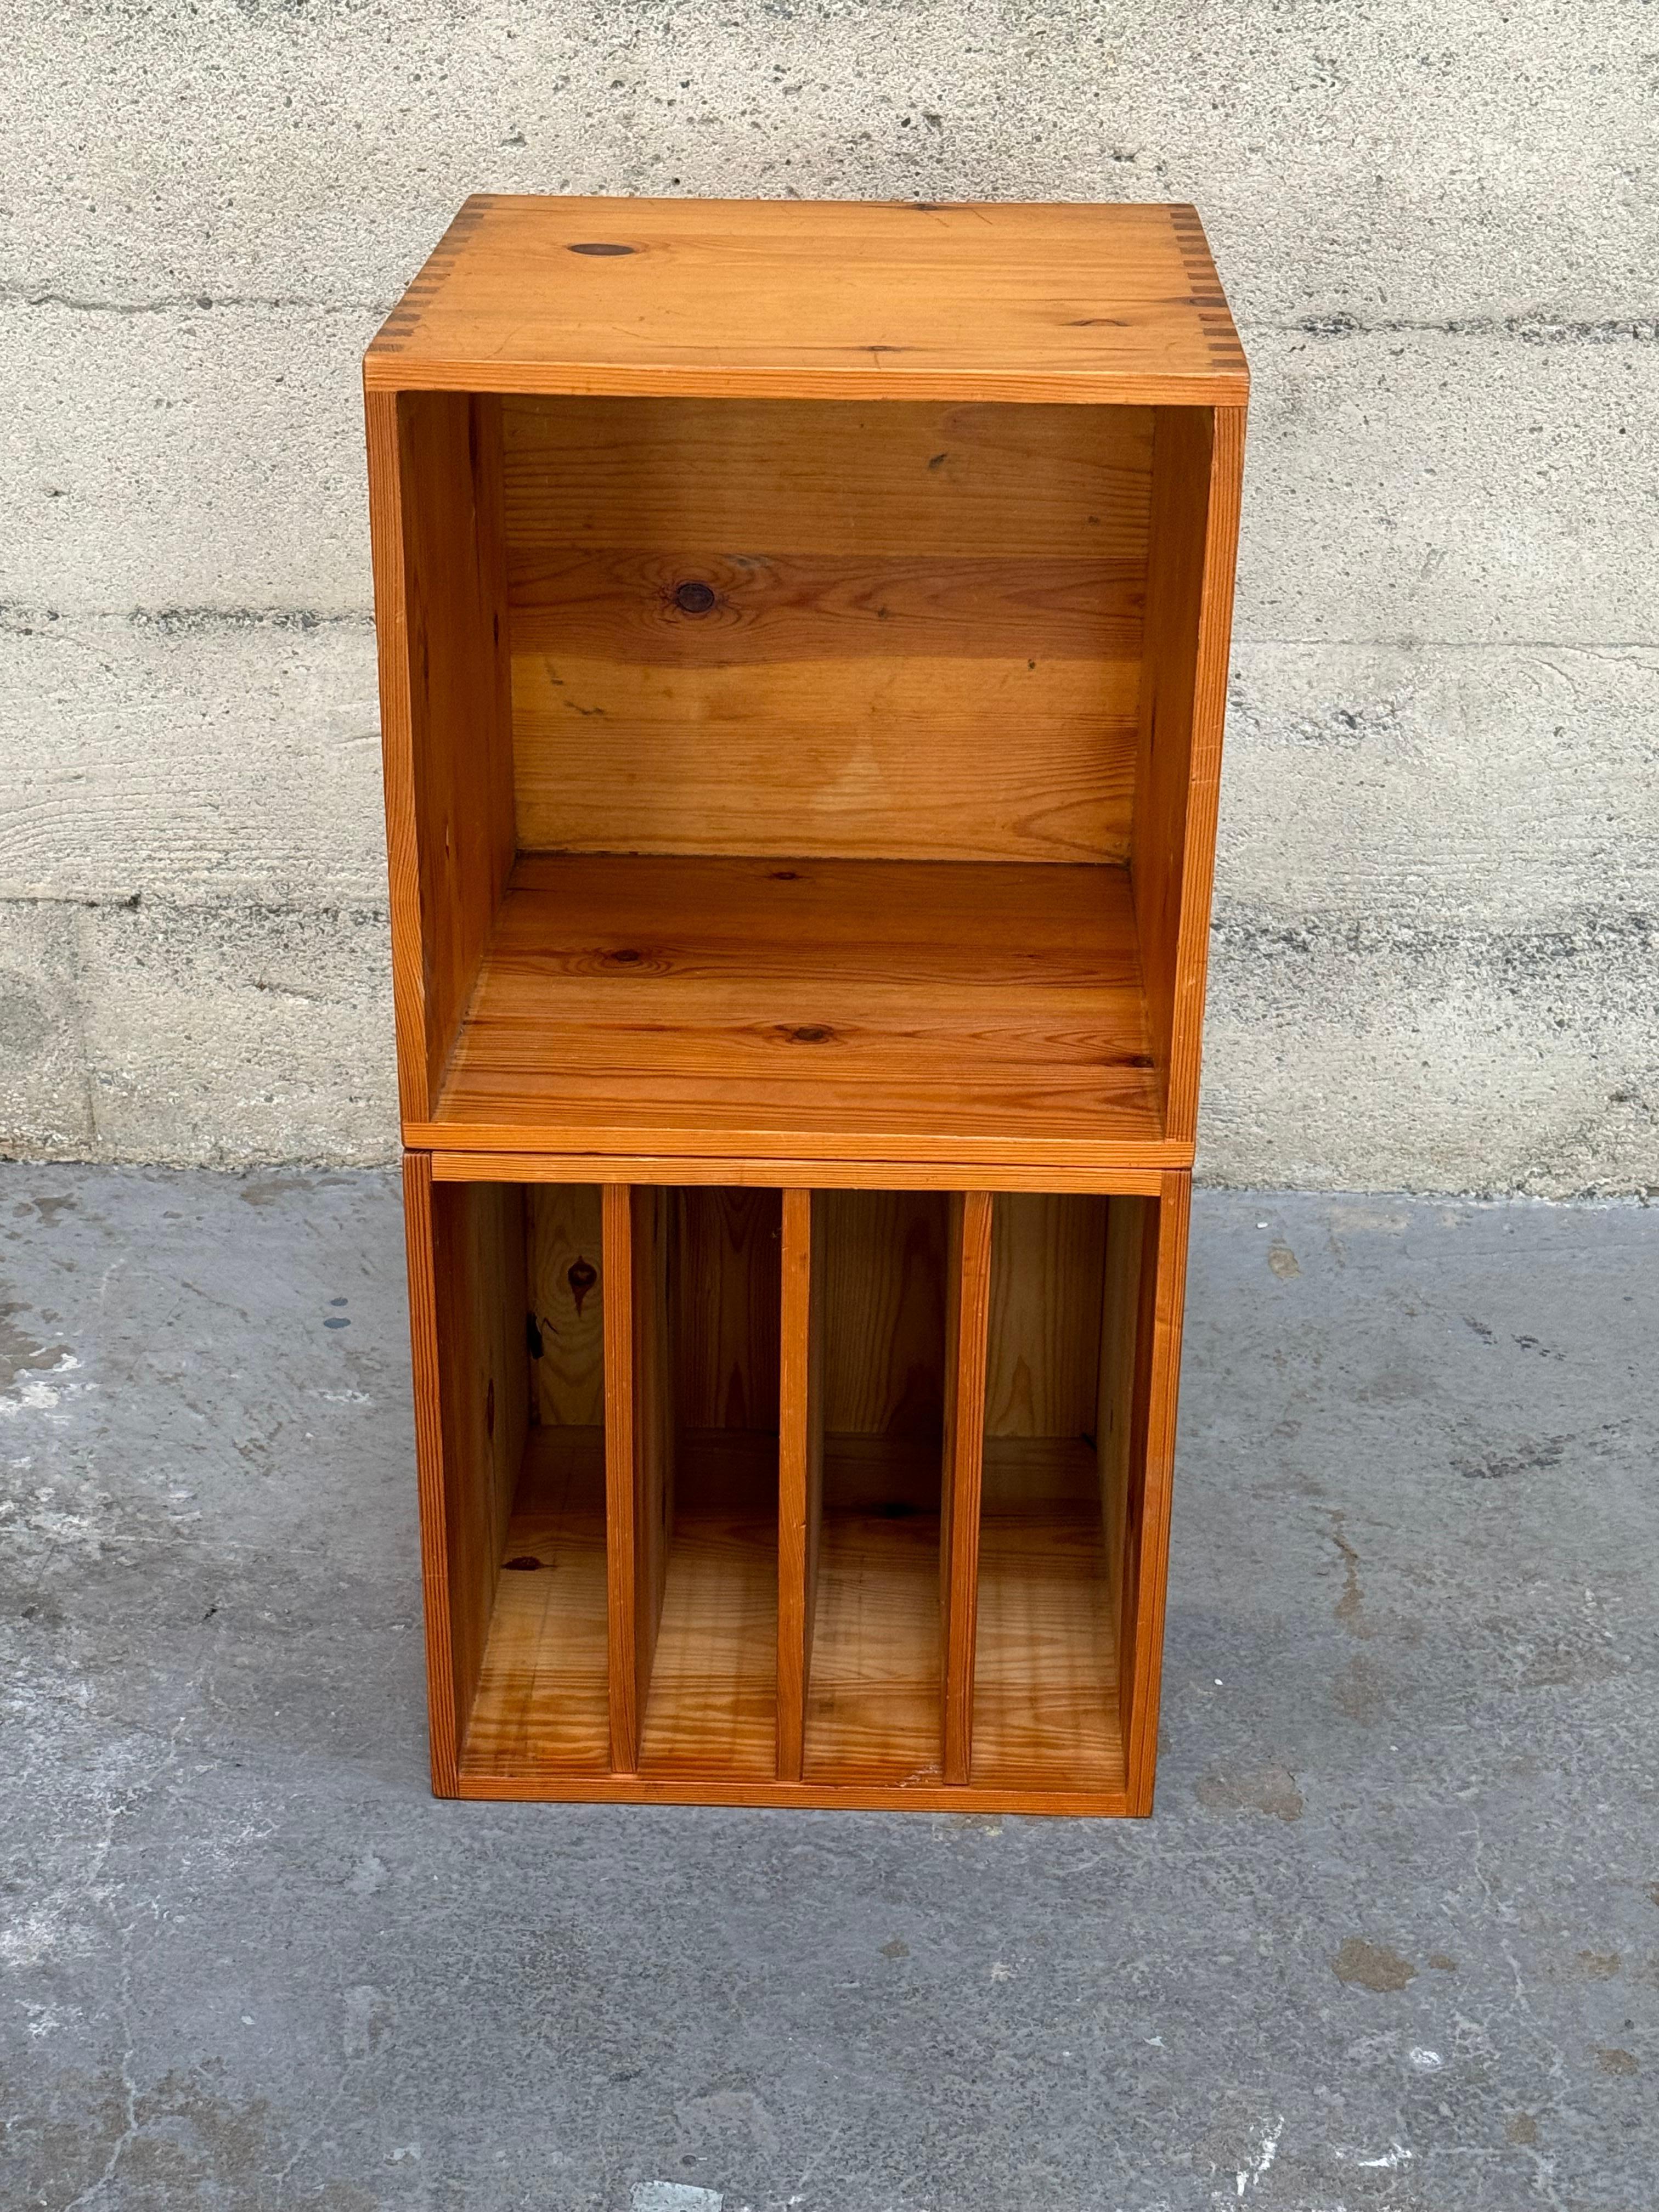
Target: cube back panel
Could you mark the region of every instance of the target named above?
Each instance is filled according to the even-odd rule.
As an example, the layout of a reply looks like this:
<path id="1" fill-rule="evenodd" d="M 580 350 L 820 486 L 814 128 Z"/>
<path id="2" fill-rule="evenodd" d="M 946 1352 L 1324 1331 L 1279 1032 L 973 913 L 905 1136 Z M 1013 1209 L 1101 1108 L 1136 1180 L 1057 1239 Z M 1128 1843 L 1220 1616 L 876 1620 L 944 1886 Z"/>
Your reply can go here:
<path id="1" fill-rule="evenodd" d="M 1129 855 L 1151 483 L 1152 417 L 1148 409 L 524 398 L 504 402 L 507 565 L 511 612 L 514 782 L 520 849 L 933 860 L 1126 860 Z"/>

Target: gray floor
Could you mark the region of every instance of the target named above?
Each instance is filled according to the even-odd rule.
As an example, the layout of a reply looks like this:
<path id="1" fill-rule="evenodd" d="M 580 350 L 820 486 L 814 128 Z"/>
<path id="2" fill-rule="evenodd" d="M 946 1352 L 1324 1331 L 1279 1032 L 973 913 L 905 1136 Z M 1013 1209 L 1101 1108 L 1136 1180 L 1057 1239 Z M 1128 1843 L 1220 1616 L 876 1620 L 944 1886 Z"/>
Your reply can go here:
<path id="1" fill-rule="evenodd" d="M 0 1170 L 0 1641 L 7 1682 L 0 1777 L 0 2205 L 141 2208 L 596 2208 L 678 2212 L 766 2207 L 1181 2212 L 1190 2206 L 1650 2209 L 1659 2199 L 1659 1613 L 1654 1347 L 1659 1224 L 1648 1212 L 1202 1195 L 1196 1208 L 1158 1814 L 1149 1824 L 442 1805 L 427 1795 L 399 1219 L 389 1177 Z"/>

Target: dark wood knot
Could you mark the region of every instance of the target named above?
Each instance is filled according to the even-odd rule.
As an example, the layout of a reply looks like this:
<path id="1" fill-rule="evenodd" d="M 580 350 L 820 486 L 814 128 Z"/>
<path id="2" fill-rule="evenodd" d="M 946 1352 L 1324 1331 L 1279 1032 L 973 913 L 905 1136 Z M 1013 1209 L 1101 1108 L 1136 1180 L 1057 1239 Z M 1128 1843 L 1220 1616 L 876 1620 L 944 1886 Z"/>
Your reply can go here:
<path id="1" fill-rule="evenodd" d="M 683 582 L 677 586 L 673 595 L 675 603 L 683 613 L 694 616 L 706 614 L 715 605 L 717 595 L 713 587 L 705 581 L 694 580 Z"/>
<path id="2" fill-rule="evenodd" d="M 613 258 L 632 255 L 637 249 L 623 243 L 599 242 L 571 244 L 567 250 L 577 255 L 597 258 Z"/>

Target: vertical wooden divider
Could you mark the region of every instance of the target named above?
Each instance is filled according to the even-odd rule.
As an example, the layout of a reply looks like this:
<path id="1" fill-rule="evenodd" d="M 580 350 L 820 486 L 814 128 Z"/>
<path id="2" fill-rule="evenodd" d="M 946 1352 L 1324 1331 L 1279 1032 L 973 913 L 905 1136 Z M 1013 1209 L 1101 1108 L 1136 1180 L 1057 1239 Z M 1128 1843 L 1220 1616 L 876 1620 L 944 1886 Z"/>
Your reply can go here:
<path id="1" fill-rule="evenodd" d="M 802 1777 L 822 1513 L 823 1437 L 823 1241 L 811 1191 L 791 1188 L 782 1193 L 782 1273 L 779 1410 L 777 1773 L 779 1779 L 798 1780 Z"/>
<path id="2" fill-rule="evenodd" d="M 963 1784 L 969 1779 L 978 1589 L 978 1563 L 986 1399 L 993 1199 L 986 1191 L 951 1196 L 941 1513 L 941 1620 L 943 1664 L 943 1773 L 945 1783 Z"/>
<path id="3" fill-rule="evenodd" d="M 668 1310 L 669 1193 L 655 1188 L 606 1185 L 604 1191 L 603 1244 L 609 1699 L 612 1767 L 623 1774 L 638 1771 L 644 1714 L 663 1596 L 672 1516 L 674 1431 Z"/>

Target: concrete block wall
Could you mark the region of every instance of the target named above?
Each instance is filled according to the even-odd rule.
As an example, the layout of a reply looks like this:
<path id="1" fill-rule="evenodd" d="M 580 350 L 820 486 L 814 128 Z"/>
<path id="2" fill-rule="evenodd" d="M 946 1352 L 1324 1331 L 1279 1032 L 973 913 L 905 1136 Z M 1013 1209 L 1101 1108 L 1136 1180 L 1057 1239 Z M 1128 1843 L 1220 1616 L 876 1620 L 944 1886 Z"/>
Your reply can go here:
<path id="1" fill-rule="evenodd" d="M 1084 0 L 0 0 L 8 65 L 0 82 L 0 359 L 8 399 L 0 487 L 0 1152 L 125 1160 L 360 1162 L 390 1157 L 395 1127 L 357 356 L 468 191 L 1191 199 L 1203 210 L 1255 376 L 1214 949 L 1201 1167 L 1216 1182 L 1571 1194 L 1659 1186 L 1659 629 L 1654 614 L 1659 491 L 1659 31 L 1641 0 L 1176 0 L 1155 9 Z"/>

